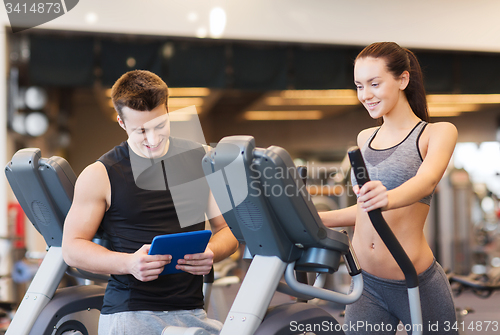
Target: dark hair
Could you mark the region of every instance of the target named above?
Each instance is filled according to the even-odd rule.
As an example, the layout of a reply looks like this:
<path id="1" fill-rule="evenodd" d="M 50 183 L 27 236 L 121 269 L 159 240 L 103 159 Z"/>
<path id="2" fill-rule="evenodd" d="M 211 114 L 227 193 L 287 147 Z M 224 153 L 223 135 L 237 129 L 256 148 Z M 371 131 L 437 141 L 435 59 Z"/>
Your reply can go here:
<path id="1" fill-rule="evenodd" d="M 143 70 L 134 70 L 124 74 L 116 81 L 111 90 L 111 96 L 115 109 L 123 121 L 123 115 L 122 110 L 124 106 L 134 110 L 141 111 L 150 111 L 164 103 L 167 108 L 168 92 L 168 88 L 165 82 L 158 76 L 151 72 Z"/>
<path id="2" fill-rule="evenodd" d="M 355 62 L 359 59 L 368 57 L 381 58 L 385 60 L 388 71 L 392 73 L 395 78 L 398 78 L 404 71 L 408 71 L 410 75 L 409 83 L 404 91 L 411 108 L 417 117 L 425 121 L 429 122 L 429 117 L 426 96 L 421 68 L 417 59 L 413 52 L 405 48 L 400 47 L 397 43 L 391 42 L 377 42 L 366 47 L 357 55 Z"/>

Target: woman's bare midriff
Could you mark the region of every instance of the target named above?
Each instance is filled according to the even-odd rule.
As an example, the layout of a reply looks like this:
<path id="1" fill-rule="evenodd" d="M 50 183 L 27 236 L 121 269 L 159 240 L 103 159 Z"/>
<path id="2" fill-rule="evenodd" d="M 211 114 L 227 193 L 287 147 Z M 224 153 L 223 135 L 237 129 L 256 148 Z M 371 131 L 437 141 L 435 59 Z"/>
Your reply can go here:
<path id="1" fill-rule="evenodd" d="M 433 262 L 433 254 L 427 242 L 423 233 L 423 227 L 429 210 L 429 206 L 422 203 L 415 203 L 414 205 L 383 212 L 383 216 L 412 262 L 415 267 L 418 274 L 426 270 Z M 356 255 L 359 261 L 361 268 L 371 274 L 382 278 L 399 280 L 404 279 L 403 273 L 379 236 L 375 230 L 367 214 L 358 207 L 354 235 L 352 240 L 352 244 Z"/>

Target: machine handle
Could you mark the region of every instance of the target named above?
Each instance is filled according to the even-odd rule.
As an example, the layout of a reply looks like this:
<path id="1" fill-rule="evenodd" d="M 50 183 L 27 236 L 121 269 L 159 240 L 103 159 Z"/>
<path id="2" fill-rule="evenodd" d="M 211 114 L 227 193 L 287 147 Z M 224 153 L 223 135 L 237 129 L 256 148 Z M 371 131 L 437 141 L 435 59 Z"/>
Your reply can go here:
<path id="1" fill-rule="evenodd" d="M 353 285 L 353 289 L 351 293 L 347 294 L 340 293 L 329 290 L 326 289 L 300 283 L 296 279 L 294 273 L 295 262 L 293 262 L 288 264 L 285 272 L 285 281 L 292 290 L 303 295 L 314 297 L 329 301 L 345 304 L 351 304 L 359 299 L 363 291 L 363 283 L 362 274 L 359 274 L 352 277 Z"/>
<path id="2" fill-rule="evenodd" d="M 414 267 L 411 261 L 383 217 L 381 209 L 376 209 L 367 213 L 375 229 L 403 272 L 405 277 L 408 293 L 411 320 L 413 325 L 413 335 L 421 335 L 423 332 L 423 324 L 418 283 L 418 276 Z M 367 169 L 360 150 L 357 146 L 348 151 L 349 158 L 353 169 L 354 175 L 357 180 L 359 186 L 362 187 L 366 182 L 370 181 Z"/>
<path id="3" fill-rule="evenodd" d="M 349 251 L 345 254 L 343 256 L 349 275 L 352 277 L 363 272 L 360 266 L 358 261 L 351 243 L 349 242 Z M 347 235 L 347 231 L 343 230 L 341 232 Z"/>
<path id="4" fill-rule="evenodd" d="M 418 287 L 418 277 L 414 266 L 382 215 L 380 208 L 367 212 L 375 229 L 403 272 L 405 277 L 407 287 L 410 288 Z M 362 187 L 366 182 L 370 181 L 367 169 L 360 150 L 357 146 L 349 150 L 348 154 L 350 159 L 354 174 L 359 186 Z"/>

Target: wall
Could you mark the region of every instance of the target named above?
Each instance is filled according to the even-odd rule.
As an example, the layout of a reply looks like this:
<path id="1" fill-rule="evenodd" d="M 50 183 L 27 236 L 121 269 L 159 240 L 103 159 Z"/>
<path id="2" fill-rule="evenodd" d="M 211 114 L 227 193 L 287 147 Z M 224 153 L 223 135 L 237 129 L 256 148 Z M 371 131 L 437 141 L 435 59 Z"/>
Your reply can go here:
<path id="1" fill-rule="evenodd" d="M 72 123 L 70 127 L 71 135 L 71 143 L 68 151 L 67 158 L 76 174 L 78 176 L 86 166 L 94 162 L 103 154 L 128 138 L 125 131 L 114 121 L 109 113 L 109 108 L 105 110 L 101 109 L 100 105 L 92 89 L 81 89 L 74 92 L 72 100 L 73 110 Z"/>
<path id="2" fill-rule="evenodd" d="M 43 29 L 50 29 L 156 35 L 185 36 L 195 37 L 204 29 L 209 38 L 209 11 L 215 7 L 222 7 L 226 13 L 226 23 L 222 38 L 232 39 L 358 45 L 366 45 L 374 41 L 383 40 L 395 41 L 409 47 L 462 50 L 500 51 L 500 22 L 498 18 L 500 2 L 496 0 L 429 0 L 411 1 L 389 0 L 382 1 L 362 0 L 353 1 L 339 0 L 252 0 L 148 0 L 144 1 L 130 0 L 80 0 L 76 7 L 63 16 L 43 25 Z M 0 12 L 0 22 L 9 23 L 5 10 Z"/>

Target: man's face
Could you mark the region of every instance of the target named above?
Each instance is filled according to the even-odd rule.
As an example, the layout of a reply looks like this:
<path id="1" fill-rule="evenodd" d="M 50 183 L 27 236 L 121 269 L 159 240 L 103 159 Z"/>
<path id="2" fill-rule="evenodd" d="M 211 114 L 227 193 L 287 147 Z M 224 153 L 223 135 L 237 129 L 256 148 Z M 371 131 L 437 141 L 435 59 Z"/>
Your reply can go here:
<path id="1" fill-rule="evenodd" d="M 129 137 L 128 143 L 131 148 L 137 155 L 148 158 L 158 158 L 166 154 L 168 148 L 170 133 L 170 123 L 169 116 L 167 112 L 166 106 L 163 104 L 150 111 L 137 111 L 126 107 L 122 108 L 123 120 L 118 116 L 118 121 L 120 125 L 127 133 Z"/>

